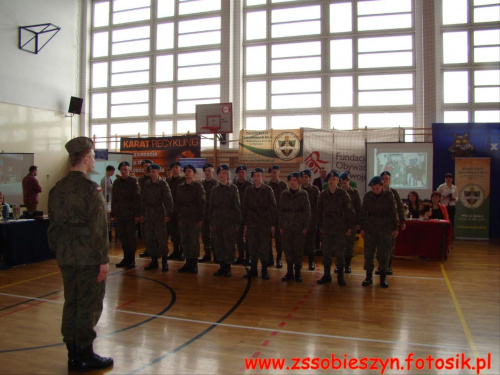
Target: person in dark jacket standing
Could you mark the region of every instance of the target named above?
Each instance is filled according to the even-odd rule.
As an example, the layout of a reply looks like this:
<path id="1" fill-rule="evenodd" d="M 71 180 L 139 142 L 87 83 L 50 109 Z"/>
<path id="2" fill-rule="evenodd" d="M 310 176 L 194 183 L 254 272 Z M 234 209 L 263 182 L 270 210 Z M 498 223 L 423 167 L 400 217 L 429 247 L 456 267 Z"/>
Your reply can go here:
<path id="1" fill-rule="evenodd" d="M 29 169 L 29 173 L 24 177 L 22 181 L 23 195 L 23 201 L 27 211 L 36 211 L 39 200 L 39 194 L 43 191 L 36 177 L 38 172 L 38 166 L 32 165 Z"/>
<path id="2" fill-rule="evenodd" d="M 277 206 L 279 206 L 281 193 L 289 188 L 286 182 L 280 180 L 280 165 L 273 165 L 267 170 L 270 174 L 270 179 L 267 183 L 273 190 L 275 197 Z M 282 259 L 281 261 L 283 250 L 282 239 L 280 231 L 276 231 L 274 236 L 275 240 L 276 256 L 276 268 L 282 268 Z M 272 249 L 272 243 L 271 241 L 270 249 L 268 265 L 270 266 L 274 265 L 274 259 Z"/>
<path id="3" fill-rule="evenodd" d="M 173 251 L 169 256 L 168 254 L 168 259 L 173 259 L 184 260 L 184 256 L 181 247 L 179 228 L 178 216 L 177 203 L 177 193 L 179 185 L 185 182 L 185 178 L 180 175 L 181 169 L 181 163 L 177 161 L 170 164 L 172 174 L 170 178 L 167 178 L 167 182 L 170 188 L 171 193 L 173 198 L 174 207 L 174 211 L 170 220 L 168 224 L 168 231 L 172 241 L 173 245 Z"/>
<path id="4" fill-rule="evenodd" d="M 213 187 L 209 204 L 209 211 L 208 215 L 210 222 L 210 226 L 216 257 L 220 265 L 219 270 L 214 273 L 214 276 L 231 276 L 231 265 L 234 260 L 234 252 L 236 236 L 240 227 L 241 219 L 241 210 L 238 190 L 235 185 L 230 183 L 230 174 L 229 167 L 224 164 L 217 168 L 217 175 L 220 182 Z"/>
<path id="5" fill-rule="evenodd" d="M 93 343 L 96 337 L 94 329 L 102 312 L 106 278 L 109 271 L 107 216 L 104 198 L 98 185 L 85 174 L 93 170 L 95 163 L 95 157 L 92 139 L 85 137 L 78 137 L 67 142 L 65 146 L 69 154 L 71 167 L 69 173 L 50 190 L 48 203 L 50 224 L 48 231 L 49 248 L 55 253 L 62 277 L 64 288 L 64 304 L 61 331 L 68 350 L 68 371 L 88 371 L 110 367 L 114 363 L 112 358 L 101 357 L 93 352 Z"/>
<path id="6" fill-rule="evenodd" d="M 188 164 L 183 168 L 185 181 L 178 186 L 177 193 L 177 200 L 174 205 L 174 209 L 178 214 L 179 228 L 181 245 L 185 254 L 186 262 L 184 266 L 178 269 L 178 272 L 189 272 L 194 274 L 198 273 L 198 258 L 200 254 L 200 243 L 199 239 L 200 231 L 205 214 L 206 198 L 205 192 L 201 183 L 193 180 L 196 170 L 194 166 Z"/>
<path id="7" fill-rule="evenodd" d="M 212 189 L 219 183 L 214 178 L 214 167 L 212 163 L 207 163 L 203 165 L 203 170 L 205 177 L 201 182 L 205 191 L 206 197 L 205 218 L 204 218 L 201 230 L 202 240 L 204 248 L 205 255 L 197 261 L 201 263 L 211 261 L 211 253 L 213 250 L 213 242 L 210 229 L 210 223 L 209 206 L 211 194 Z M 216 257 L 214 252 L 214 262 Z"/>
<path id="8" fill-rule="evenodd" d="M 248 265 L 250 262 L 250 257 L 247 239 L 245 238 L 244 229 L 244 225 L 242 221 L 239 231 L 238 231 L 236 240 L 238 255 L 234 263 L 232 264 L 244 264 Z M 233 180 L 233 184 L 238 188 L 240 202 L 242 203 L 246 189 L 252 185 L 251 181 L 247 180 L 247 167 L 244 165 L 239 165 L 236 169 L 237 178 Z"/>
<path id="9" fill-rule="evenodd" d="M 130 176 L 130 164 L 127 162 L 122 162 L 117 166 L 122 176 L 114 181 L 112 191 L 113 199 L 111 203 L 111 211 L 115 218 L 116 232 L 121 244 L 124 256 L 123 260 L 115 265 L 119 267 L 130 269 L 135 267 L 135 254 L 137 245 L 136 230 L 136 224 L 140 221 L 141 202 L 140 189 L 136 179 Z"/>
<path id="10" fill-rule="evenodd" d="M 282 192 L 278 208 L 279 224 L 279 231 L 282 236 L 287 266 L 287 272 L 281 281 L 287 281 L 294 278 L 293 266 L 295 266 L 295 282 L 302 282 L 301 271 L 304 248 L 304 242 L 308 231 L 310 227 L 311 214 L 311 210 L 308 193 L 300 188 L 299 182 L 300 176 L 299 172 L 293 172 L 288 176 L 289 188 Z"/>
<path id="11" fill-rule="evenodd" d="M 142 195 L 142 191 L 143 192 L 146 182 L 151 180 L 149 173 L 148 168 L 153 164 L 151 160 L 147 159 L 141 162 L 141 164 L 143 175 L 137 179 L 140 189 Z M 147 246 L 146 231 L 144 222 L 140 221 L 140 232 L 141 236 L 146 244 L 146 248 L 145 251 L 139 254 L 140 257 L 146 257 L 150 256 Z"/>
<path id="12" fill-rule="evenodd" d="M 366 277 L 362 284 L 364 287 L 373 283 L 372 276 L 374 265 L 374 258 L 376 252 L 379 258 L 380 284 L 384 289 L 389 286 L 386 277 L 390 259 L 393 239 L 397 237 L 398 233 L 398 228 L 396 204 L 392 191 L 383 189 L 383 183 L 380 176 L 375 176 L 370 180 L 369 185 L 372 189 L 364 195 L 361 209 L 360 222 L 360 232 L 364 239 L 364 268 L 366 271 Z"/>
<path id="13" fill-rule="evenodd" d="M 308 194 L 311 211 L 311 217 L 310 224 L 306 236 L 304 246 L 304 253 L 308 255 L 309 266 L 309 270 L 315 270 L 314 253 L 316 241 L 317 231 L 317 204 L 320 192 L 318 188 L 310 183 L 312 174 L 311 170 L 307 169 L 299 173 L 302 181 L 301 188 Z"/>

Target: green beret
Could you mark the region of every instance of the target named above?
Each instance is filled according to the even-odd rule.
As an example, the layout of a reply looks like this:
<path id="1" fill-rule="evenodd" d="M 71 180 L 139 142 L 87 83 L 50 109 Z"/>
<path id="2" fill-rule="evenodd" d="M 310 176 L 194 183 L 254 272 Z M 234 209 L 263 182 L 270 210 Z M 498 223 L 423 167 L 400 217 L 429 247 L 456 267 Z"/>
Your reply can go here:
<path id="1" fill-rule="evenodd" d="M 82 137 L 77 137 L 72 139 L 66 143 L 65 147 L 69 154 L 72 155 L 76 154 L 84 150 L 93 148 L 94 143 L 91 139 L 87 137 L 81 136 Z"/>

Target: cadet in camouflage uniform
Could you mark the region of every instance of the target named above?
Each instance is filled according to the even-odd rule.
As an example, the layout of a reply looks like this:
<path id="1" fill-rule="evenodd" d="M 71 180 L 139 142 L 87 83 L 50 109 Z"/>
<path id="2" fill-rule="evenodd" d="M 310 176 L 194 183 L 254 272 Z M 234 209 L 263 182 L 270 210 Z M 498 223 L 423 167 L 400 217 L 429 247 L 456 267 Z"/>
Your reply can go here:
<path id="1" fill-rule="evenodd" d="M 337 281 L 340 286 L 346 286 L 344 278 L 345 252 L 345 243 L 346 237 L 352 236 L 351 229 L 354 222 L 354 212 L 350 198 L 347 192 L 337 187 L 339 180 L 339 174 L 335 170 L 327 174 L 328 188 L 320 193 L 318 203 L 318 225 L 321 231 L 323 240 L 323 253 L 324 275 L 317 283 L 320 284 L 331 282 L 331 272 L 332 256 L 335 255 L 339 270 L 337 277 Z"/>
<path id="2" fill-rule="evenodd" d="M 159 179 L 160 166 L 153 164 L 148 167 L 148 172 L 151 178 L 145 183 L 142 193 L 142 211 L 141 222 L 144 223 L 147 244 L 152 260 L 144 269 L 147 270 L 157 269 L 159 266 L 158 261 L 158 257 L 162 257 L 162 272 L 168 271 L 167 257 L 168 253 L 167 243 L 168 239 L 168 235 L 167 224 L 170 220 L 173 210 L 173 199 L 168 184 L 164 181 Z"/>
<path id="3" fill-rule="evenodd" d="M 233 264 L 242 264 L 246 263 L 247 266 L 250 262 L 250 256 L 249 252 L 248 243 L 245 237 L 244 232 L 244 224 L 242 221 L 238 232 L 236 241 L 238 253 L 238 257 Z M 233 184 L 238 188 L 240 202 L 243 202 L 245 192 L 248 187 L 252 186 L 252 182 L 247 179 L 247 167 L 243 165 L 236 167 L 237 178 L 233 180 Z"/>
<path id="4" fill-rule="evenodd" d="M 287 266 L 287 272 L 281 281 L 287 281 L 294 278 L 293 267 L 295 264 L 295 282 L 302 282 L 301 271 L 305 237 L 310 227 L 311 214 L 311 210 L 308 193 L 300 188 L 299 182 L 300 176 L 299 172 L 293 172 L 288 176 L 289 188 L 282 192 L 278 208 L 279 224 L 279 231 L 282 236 Z"/>
<path id="5" fill-rule="evenodd" d="M 366 271 L 366 279 L 362 282 L 362 286 L 367 286 L 373 283 L 372 274 L 374 267 L 374 261 L 375 253 L 379 255 L 380 285 L 385 288 L 389 286 L 386 280 L 386 274 L 388 267 L 391 254 L 392 240 L 397 237 L 398 231 L 398 227 L 396 205 L 393 194 L 390 190 L 384 190 L 382 181 L 380 176 L 375 176 L 370 180 L 369 185 L 372 189 L 364 195 L 361 209 L 360 224 L 361 235 L 364 237 L 364 268 Z"/>
<path id="6" fill-rule="evenodd" d="M 104 199 L 99 186 L 85 174 L 93 170 L 95 163 L 93 141 L 86 137 L 78 137 L 67 142 L 65 146 L 69 154 L 71 167 L 69 173 L 56 184 L 49 193 L 48 208 L 50 223 L 48 231 L 49 247 L 55 254 L 62 276 L 64 288 L 64 302 L 61 331 L 68 350 L 68 371 L 87 371 L 106 368 L 113 365 L 113 359 L 100 357 L 93 352 L 93 342 L 96 337 L 95 327 L 102 313 L 106 279 L 109 269 L 107 218 Z"/>
<path id="7" fill-rule="evenodd" d="M 270 240 L 274 234 L 278 223 L 276 201 L 271 187 L 263 183 L 263 178 L 264 170 L 261 168 L 255 168 L 251 173 L 254 184 L 245 191 L 242 206 L 242 212 L 245 231 L 251 258 L 251 268 L 244 277 L 249 278 L 257 276 L 257 266 L 259 257 L 262 265 L 262 279 L 269 280 L 268 267 Z"/>
<path id="8" fill-rule="evenodd" d="M 214 170 L 214 166 L 210 163 L 206 163 L 203 167 L 203 171 L 205 175 L 205 179 L 202 180 L 202 185 L 205 191 L 206 197 L 205 217 L 201 228 L 202 240 L 204 247 L 204 256 L 198 260 L 200 263 L 207 262 L 211 261 L 211 253 L 214 247 L 210 229 L 211 225 L 210 224 L 209 206 L 212 188 L 218 184 L 217 180 L 213 179 Z M 214 261 L 216 261 L 216 256 L 214 252 Z"/>
<path id="9" fill-rule="evenodd" d="M 186 262 L 184 266 L 178 269 L 178 272 L 189 272 L 194 274 L 198 273 L 198 268 L 197 264 L 200 253 L 200 246 L 199 239 L 200 231 L 205 214 L 206 198 L 205 192 L 201 183 L 193 179 L 197 169 L 189 164 L 184 167 L 184 173 L 185 181 L 178 186 L 177 195 L 176 208 L 174 207 L 178 214 L 180 237 L 181 245 L 185 254 Z"/>
<path id="10" fill-rule="evenodd" d="M 278 207 L 279 207 L 280 199 L 282 192 L 288 189 L 288 185 L 283 181 L 279 180 L 280 174 L 280 165 L 272 165 L 268 170 L 271 176 L 270 181 L 266 183 L 272 188 L 276 201 Z M 282 268 L 282 261 L 281 259 L 283 251 L 281 232 L 277 230 L 274 236 L 275 240 L 276 256 L 276 268 Z M 269 258 L 268 265 L 270 266 L 274 265 L 274 261 L 272 249 L 272 241 L 271 239 Z"/>
<path id="11" fill-rule="evenodd" d="M 178 187 L 181 183 L 185 182 L 185 178 L 180 176 L 181 166 L 180 162 L 175 162 L 171 163 L 170 167 L 172 172 L 172 176 L 166 179 L 170 189 L 173 199 L 174 207 L 174 211 L 169 223 L 168 224 L 168 231 L 172 241 L 173 245 L 173 252 L 168 257 L 168 259 L 173 259 L 184 260 L 184 256 L 181 247 L 179 228 L 178 214 L 177 207 L 177 191 Z"/>
<path id="12" fill-rule="evenodd" d="M 311 170 L 307 169 L 299 173 L 302 180 L 301 188 L 308 194 L 311 211 L 311 219 L 309 227 L 306 235 L 304 247 L 304 251 L 308 256 L 309 266 L 309 270 L 315 270 L 314 256 L 314 252 L 316 243 L 317 227 L 317 204 L 320 192 L 318 188 L 310 183 L 312 174 Z"/>
<path id="13" fill-rule="evenodd" d="M 148 168 L 149 166 L 153 164 L 151 160 L 146 159 L 141 162 L 142 172 L 143 170 L 143 175 L 137 179 L 140 189 L 142 195 L 142 191 L 143 192 L 146 181 L 148 181 L 151 179 L 149 175 Z M 141 236 L 144 240 L 146 245 L 146 248 L 144 252 L 139 254 L 140 257 L 146 257 L 150 256 L 147 247 L 146 232 L 144 222 L 140 221 L 140 232 Z"/>
<path id="14" fill-rule="evenodd" d="M 406 230 L 404 207 L 402 201 L 398 192 L 396 189 L 390 188 L 391 176 L 390 171 L 383 171 L 380 176 L 384 185 L 384 190 L 390 190 L 393 194 L 396 204 L 398 219 L 399 224 L 402 230 Z M 396 239 L 393 237 L 392 243 L 391 254 L 387 271 L 387 275 L 392 275 L 393 273 L 392 265 L 392 261 Z M 380 274 L 380 269 L 377 269 L 375 272 L 376 276 Z M 380 261 L 380 260 L 377 254 L 377 260 Z"/>
<path id="15" fill-rule="evenodd" d="M 341 188 L 348 193 L 351 199 L 352 205 L 355 212 L 355 219 L 351 228 L 351 236 L 346 238 L 345 263 L 345 273 L 351 273 L 351 261 L 354 255 L 354 249 L 356 238 L 356 230 L 359 229 L 359 223 L 361 207 L 361 200 L 358 189 L 353 188 L 350 184 L 350 177 L 348 172 L 344 172 L 339 175 L 339 177 Z M 338 273 L 338 264 L 334 271 L 336 273 Z"/>
<path id="16" fill-rule="evenodd" d="M 123 250 L 124 257 L 122 261 L 115 266 L 130 269 L 135 267 L 135 254 L 137 245 L 136 234 L 136 225 L 140 219 L 141 202 L 140 189 L 136 179 L 130 176 L 130 164 L 127 162 L 122 162 L 117 166 L 122 176 L 114 181 L 112 190 L 113 198 L 111 208 L 113 214 L 115 218 L 115 228 Z"/>
<path id="17" fill-rule="evenodd" d="M 236 237 L 242 220 L 241 215 L 241 211 L 238 188 L 229 182 L 230 174 L 229 167 L 224 164 L 217 168 L 218 184 L 212 188 L 211 196 L 209 206 L 208 219 L 209 217 L 216 257 L 220 265 L 220 269 L 214 273 L 214 276 L 231 276 L 231 265 L 234 260 L 234 250 Z"/>

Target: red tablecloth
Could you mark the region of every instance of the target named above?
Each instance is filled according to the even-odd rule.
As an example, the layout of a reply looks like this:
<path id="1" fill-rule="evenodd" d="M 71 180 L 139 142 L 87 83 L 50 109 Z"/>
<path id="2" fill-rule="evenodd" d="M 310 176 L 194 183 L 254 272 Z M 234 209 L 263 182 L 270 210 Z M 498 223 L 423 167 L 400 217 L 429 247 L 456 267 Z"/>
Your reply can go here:
<path id="1" fill-rule="evenodd" d="M 449 245 L 452 235 L 452 228 L 450 222 L 442 221 L 432 221 L 411 220 L 406 222 L 406 230 L 400 230 L 396 242 L 394 255 L 399 256 L 419 256 L 429 258 L 446 260 Z"/>

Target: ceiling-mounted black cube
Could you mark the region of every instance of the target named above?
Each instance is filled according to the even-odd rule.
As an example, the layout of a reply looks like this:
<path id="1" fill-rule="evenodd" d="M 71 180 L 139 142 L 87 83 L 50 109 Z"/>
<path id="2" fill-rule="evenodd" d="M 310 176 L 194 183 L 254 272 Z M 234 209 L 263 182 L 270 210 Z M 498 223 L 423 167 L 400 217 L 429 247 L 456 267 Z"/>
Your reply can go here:
<path id="1" fill-rule="evenodd" d="M 69 108 L 68 112 L 71 113 L 80 115 L 81 113 L 82 106 L 83 102 L 83 99 L 81 98 L 71 96 Z"/>

